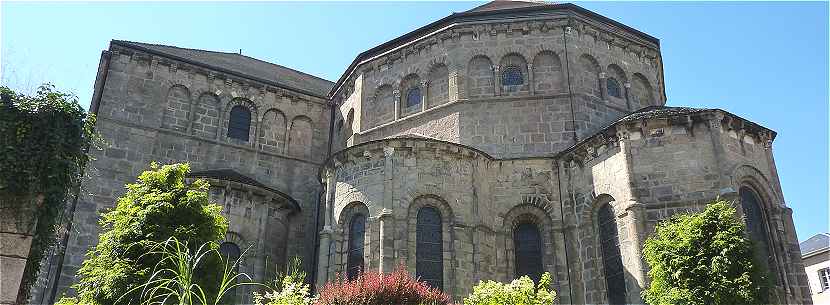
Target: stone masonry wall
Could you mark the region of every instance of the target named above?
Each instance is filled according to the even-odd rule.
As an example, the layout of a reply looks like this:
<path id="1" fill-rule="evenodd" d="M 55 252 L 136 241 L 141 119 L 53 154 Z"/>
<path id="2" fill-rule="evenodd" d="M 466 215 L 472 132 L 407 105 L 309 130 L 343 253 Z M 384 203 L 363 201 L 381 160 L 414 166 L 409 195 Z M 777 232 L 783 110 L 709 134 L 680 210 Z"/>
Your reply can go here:
<path id="1" fill-rule="evenodd" d="M 250 80 L 234 78 L 217 72 L 125 48 L 114 46 L 111 51 L 111 62 L 99 109 L 96 129 L 107 143 L 103 148 L 91 150 L 94 160 L 87 171 L 90 178 L 83 183 L 82 192 L 74 218 L 74 230 L 71 234 L 59 283 L 58 295 L 76 280 L 74 276 L 86 252 L 98 239 L 98 220 L 100 213 L 112 208 L 117 197 L 124 193 L 124 184 L 134 182 L 138 174 L 147 169 L 152 160 L 160 163 L 189 162 L 193 171 L 216 169 L 233 169 L 292 197 L 300 203 L 302 212 L 289 220 L 287 256 L 301 256 L 310 270 L 315 228 L 311 225 L 321 187 L 316 177 L 320 162 L 324 159 L 328 141 L 329 111 L 324 99 L 277 88 L 271 88 Z M 233 104 L 248 106 L 252 114 L 251 130 L 248 142 L 227 138 L 227 112 Z M 277 242 L 269 238 L 257 241 L 257 243 Z"/>

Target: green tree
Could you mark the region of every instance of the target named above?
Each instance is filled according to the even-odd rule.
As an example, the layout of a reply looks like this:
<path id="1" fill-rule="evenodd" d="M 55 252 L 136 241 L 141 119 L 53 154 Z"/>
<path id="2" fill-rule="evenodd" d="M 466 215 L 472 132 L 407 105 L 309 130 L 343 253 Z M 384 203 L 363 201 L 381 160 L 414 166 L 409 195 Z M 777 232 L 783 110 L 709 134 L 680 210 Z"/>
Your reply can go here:
<path id="1" fill-rule="evenodd" d="M 556 297 L 556 292 L 550 288 L 552 280 L 551 275 L 547 272 L 542 275 L 541 279 L 537 286 L 528 276 L 523 276 L 515 280 L 508 284 L 494 281 L 483 281 L 473 287 L 473 291 L 464 301 L 464 305 L 530 305 L 553 304 Z"/>
<path id="2" fill-rule="evenodd" d="M 0 211 L 4 222 L 23 224 L 19 231 L 34 234 L 18 296 L 18 303 L 25 303 L 28 298 L 29 290 L 36 278 L 44 252 L 54 242 L 55 233 L 65 209 L 65 202 L 70 201 L 77 190 L 89 157 L 87 150 L 94 140 L 93 128 L 96 119 L 81 108 L 76 96 L 57 91 L 54 86 L 47 84 L 40 87 L 34 95 L 19 94 L 6 87 L 0 87 L 0 166 Z"/>
<path id="3" fill-rule="evenodd" d="M 765 280 L 763 272 L 755 261 L 752 242 L 745 236 L 745 225 L 736 215 L 735 209 L 726 201 L 717 200 L 708 205 L 703 212 L 692 214 L 679 214 L 659 224 L 654 235 L 647 239 L 644 250 L 645 261 L 649 264 L 651 283 L 647 290 L 643 291 L 643 297 L 649 305 L 672 305 L 676 304 L 705 305 L 766 304 L 768 295 L 761 289 Z"/>
<path id="4" fill-rule="evenodd" d="M 173 164 L 160 167 L 154 163 L 149 171 L 142 172 L 136 183 L 127 185 L 127 191 L 118 201 L 115 209 L 102 215 L 101 225 L 102 229 L 97 246 L 90 250 L 78 273 L 80 280 L 75 286 L 78 292 L 78 302 L 103 304 L 140 304 L 143 300 L 139 299 L 140 292 L 133 289 L 150 281 L 154 270 L 178 270 L 174 260 L 165 260 L 163 252 L 155 251 L 158 244 L 172 238 L 191 247 L 198 247 L 207 243 L 210 249 L 217 249 L 219 240 L 223 238 L 227 229 L 227 221 L 220 215 L 221 207 L 208 201 L 208 183 L 202 179 L 189 184 L 184 180 L 190 170 L 188 164 Z M 194 282 L 205 288 L 208 299 L 219 291 L 218 283 L 222 282 L 223 263 L 217 255 L 207 256 L 193 273 Z M 184 252 L 196 253 L 199 249 L 190 249 Z"/>

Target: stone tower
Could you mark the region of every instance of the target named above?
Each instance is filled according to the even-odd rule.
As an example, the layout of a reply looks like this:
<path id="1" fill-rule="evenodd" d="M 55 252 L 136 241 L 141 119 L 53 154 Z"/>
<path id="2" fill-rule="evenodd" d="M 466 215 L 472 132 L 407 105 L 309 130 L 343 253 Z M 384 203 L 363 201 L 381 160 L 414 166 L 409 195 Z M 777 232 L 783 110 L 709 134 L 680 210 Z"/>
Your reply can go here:
<path id="1" fill-rule="evenodd" d="M 723 110 L 667 107 L 659 39 L 572 4 L 496 0 L 462 13 L 455 13 L 359 54 L 336 83 L 242 55 L 115 40 L 102 55 L 91 110 L 98 115 L 97 128 L 110 145 L 93 153 L 95 160 L 77 205 L 65 253 L 57 250 L 48 262 L 38 297 L 45 303 L 70 285 L 87 249 L 97 240 L 99 212 L 109 208 L 150 161 L 192 163 L 193 177 L 209 179 L 212 199 L 222 205 L 231 225 L 223 247 L 231 253 L 249 248 L 241 270 L 262 281 L 290 257 L 300 256 L 317 287 L 339 275 L 351 276 L 357 271 L 389 272 L 399 265 L 460 301 L 480 279 L 507 281 L 521 275 L 539 276 L 544 270 L 551 273 L 562 304 L 642 303 L 639 294 L 649 282 L 640 249 L 657 222 L 679 212 L 696 211 L 718 196 L 736 200 L 762 260 L 774 279 L 768 288 L 777 303 L 800 304 L 811 302 L 790 210 L 785 206 L 771 148 L 775 132 Z M 249 291 L 238 291 L 239 300 L 248 301 Z"/>

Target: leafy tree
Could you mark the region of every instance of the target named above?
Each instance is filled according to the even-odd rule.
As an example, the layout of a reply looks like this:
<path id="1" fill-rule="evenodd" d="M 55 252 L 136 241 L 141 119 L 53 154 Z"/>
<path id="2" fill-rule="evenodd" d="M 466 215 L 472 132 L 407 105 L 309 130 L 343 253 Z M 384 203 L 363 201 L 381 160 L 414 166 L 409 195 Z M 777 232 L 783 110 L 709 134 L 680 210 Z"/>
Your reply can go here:
<path id="1" fill-rule="evenodd" d="M 196 180 L 192 184 L 185 181 L 185 177 L 190 171 L 188 164 L 176 164 L 161 166 L 153 163 L 150 170 L 142 173 L 135 184 L 128 184 L 126 194 L 119 198 L 115 209 L 102 215 L 101 225 L 103 229 L 96 247 L 90 250 L 78 273 L 80 280 L 75 286 L 78 292 L 78 299 L 80 303 L 115 304 L 141 304 L 140 292 L 133 289 L 151 281 L 154 270 L 181 270 L 180 260 L 168 259 L 164 251 L 158 251 L 158 244 L 172 238 L 191 247 L 183 253 L 199 253 L 198 247 L 206 243 L 209 249 L 217 249 L 219 240 L 223 238 L 227 229 L 227 221 L 220 215 L 221 207 L 208 201 L 208 183 L 203 180 Z M 222 282 L 222 261 L 217 255 L 210 255 L 192 271 L 193 283 L 197 283 L 206 290 L 207 299 L 214 299 L 219 290 L 218 283 Z"/>
<path id="2" fill-rule="evenodd" d="M 659 224 L 654 235 L 645 242 L 644 257 L 650 268 L 651 285 L 642 293 L 647 304 L 656 305 L 684 304 L 698 305 L 766 304 L 768 295 L 761 290 L 765 277 L 756 263 L 752 243 L 745 236 L 745 224 L 736 217 L 735 210 L 729 203 L 719 200 L 708 205 L 704 211 L 696 214 L 680 214 Z"/>
<path id="3" fill-rule="evenodd" d="M 19 231 L 34 234 L 18 297 L 17 303 L 26 303 L 30 288 L 36 278 L 44 252 L 55 240 L 55 232 L 66 203 L 78 188 L 89 156 L 87 149 L 95 140 L 93 129 L 95 118 L 81 108 L 76 96 L 57 91 L 53 85 L 45 84 L 40 87 L 34 95 L 19 94 L 6 87 L 0 87 L 0 205 L 3 213 L 4 221 L 10 223 L 25 223 Z"/>
<path id="4" fill-rule="evenodd" d="M 523 276 L 515 280 L 508 284 L 494 281 L 483 281 L 473 287 L 473 291 L 464 301 L 464 305 L 524 305 L 553 304 L 557 293 L 549 288 L 552 280 L 550 274 L 546 272 L 542 275 L 541 279 L 537 286 L 528 276 Z"/>

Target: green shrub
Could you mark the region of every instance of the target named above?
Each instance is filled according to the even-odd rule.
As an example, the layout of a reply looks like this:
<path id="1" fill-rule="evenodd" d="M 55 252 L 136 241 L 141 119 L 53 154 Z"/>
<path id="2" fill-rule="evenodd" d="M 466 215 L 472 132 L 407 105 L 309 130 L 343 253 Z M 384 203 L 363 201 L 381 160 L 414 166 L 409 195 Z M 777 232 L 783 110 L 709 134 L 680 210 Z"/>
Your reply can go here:
<path id="1" fill-rule="evenodd" d="M 18 94 L 6 87 L 0 87 L 0 205 L 2 205 L 4 217 L 17 219 L 2 219 L 8 222 L 36 218 L 37 222 L 25 221 L 27 228 L 20 228 L 34 234 L 17 301 L 22 304 L 28 299 L 29 289 L 36 279 L 45 250 L 55 241 L 55 232 L 65 209 L 65 202 L 70 201 L 77 191 L 89 156 L 87 149 L 97 139 L 93 133 L 95 117 L 82 109 L 74 95 L 59 92 L 51 85 L 47 84 L 40 87 L 34 96 Z M 39 204 L 33 198 L 43 199 Z"/>
<path id="2" fill-rule="evenodd" d="M 735 216 L 735 210 L 729 203 L 722 201 L 712 202 L 702 213 L 678 215 L 659 224 L 654 235 L 646 240 L 644 252 L 645 260 L 650 267 L 649 275 L 652 281 L 647 290 L 643 291 L 643 298 L 648 304 L 657 305 L 681 304 L 702 305 L 765 304 L 767 296 L 761 289 L 764 276 L 754 260 L 752 243 L 745 237 L 745 224 Z"/>
<path id="3" fill-rule="evenodd" d="M 270 289 L 263 294 L 253 292 L 255 305 L 312 305 L 315 299 L 311 295 L 310 285 L 305 283 L 306 273 L 302 270 L 300 258 L 294 258 L 288 266 L 288 271 L 283 275 L 278 275 L 276 279 L 270 285 Z"/>
<path id="4" fill-rule="evenodd" d="M 190 252 L 196 252 L 198 245 L 208 244 L 209 249 L 219 248 L 217 242 L 224 237 L 228 222 L 220 215 L 221 207 L 208 201 L 208 183 L 198 179 L 191 184 L 184 181 L 190 167 L 186 164 L 178 164 L 159 166 L 153 163 L 150 170 L 142 173 L 135 184 L 128 184 L 126 194 L 119 198 L 115 209 L 102 215 L 100 223 L 103 228 L 97 246 L 90 250 L 78 273 L 80 279 L 76 286 L 80 302 L 97 303 L 102 305 L 121 304 L 139 304 L 138 293 L 134 288 L 150 281 L 153 270 L 172 269 L 176 268 L 162 253 L 154 251 L 160 242 L 164 242 L 172 237 L 190 246 Z M 220 283 L 222 261 L 216 256 L 209 256 L 194 273 L 194 281 L 209 290 L 205 294 L 212 297 L 217 294 L 216 283 Z"/>
<path id="5" fill-rule="evenodd" d="M 464 305 L 524 305 L 551 304 L 555 301 L 556 295 L 555 291 L 549 288 L 552 281 L 550 273 L 545 272 L 537 285 L 527 276 L 523 276 L 515 280 L 508 284 L 494 281 L 482 281 L 477 285 L 473 287 L 473 291 L 464 301 Z"/>

